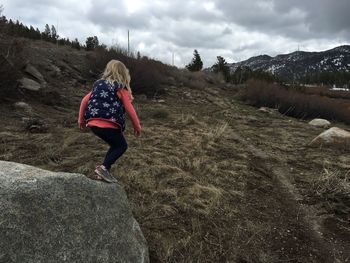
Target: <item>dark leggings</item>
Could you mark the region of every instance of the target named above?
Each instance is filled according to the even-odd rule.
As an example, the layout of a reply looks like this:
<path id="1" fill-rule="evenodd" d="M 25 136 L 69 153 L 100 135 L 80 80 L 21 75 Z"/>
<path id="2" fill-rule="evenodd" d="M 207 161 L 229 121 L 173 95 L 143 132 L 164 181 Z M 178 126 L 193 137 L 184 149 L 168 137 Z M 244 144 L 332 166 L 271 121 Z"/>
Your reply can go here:
<path id="1" fill-rule="evenodd" d="M 92 125 L 91 129 L 94 134 L 109 144 L 110 148 L 106 154 L 103 164 L 109 171 L 111 167 L 114 164 L 118 158 L 122 156 L 127 149 L 128 146 L 123 134 L 120 129 L 106 128 L 101 128 L 93 126 Z"/>

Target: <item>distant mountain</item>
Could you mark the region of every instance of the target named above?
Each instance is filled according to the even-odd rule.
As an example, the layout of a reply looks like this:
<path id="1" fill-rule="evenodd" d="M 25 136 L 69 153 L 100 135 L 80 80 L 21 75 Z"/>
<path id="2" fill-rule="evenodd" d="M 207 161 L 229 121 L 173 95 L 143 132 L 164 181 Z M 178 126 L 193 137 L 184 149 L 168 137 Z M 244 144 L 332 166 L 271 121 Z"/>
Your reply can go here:
<path id="1" fill-rule="evenodd" d="M 269 72 L 283 79 L 291 81 L 299 79 L 307 75 L 312 75 L 318 73 L 325 72 L 350 71 L 350 45 L 345 45 L 321 52 L 310 52 L 298 51 L 288 54 L 284 54 L 273 57 L 266 55 L 262 55 L 250 58 L 247 60 L 236 63 L 229 64 L 232 72 L 239 66 L 247 66 L 253 70 L 260 70 Z"/>

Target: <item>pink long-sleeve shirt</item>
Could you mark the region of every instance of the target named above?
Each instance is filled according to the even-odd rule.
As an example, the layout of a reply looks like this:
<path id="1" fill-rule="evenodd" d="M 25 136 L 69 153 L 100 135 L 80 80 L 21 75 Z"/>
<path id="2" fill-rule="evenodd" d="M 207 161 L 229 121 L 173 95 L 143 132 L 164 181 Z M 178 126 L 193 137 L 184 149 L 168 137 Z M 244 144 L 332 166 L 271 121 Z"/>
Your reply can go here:
<path id="1" fill-rule="evenodd" d="M 131 103 L 130 96 L 128 90 L 124 89 L 119 89 L 115 94 L 119 97 L 123 104 L 126 112 L 129 117 L 130 118 L 134 128 L 137 131 L 141 131 L 141 125 L 135 110 L 132 104 Z M 102 128 L 111 128 L 120 129 L 119 125 L 113 122 L 107 121 L 109 120 L 97 119 L 91 119 L 86 123 L 87 127 L 96 126 Z M 80 106 L 79 114 L 78 123 L 85 123 L 84 116 L 85 109 L 87 105 L 89 99 L 92 92 L 89 92 L 82 100 Z"/>

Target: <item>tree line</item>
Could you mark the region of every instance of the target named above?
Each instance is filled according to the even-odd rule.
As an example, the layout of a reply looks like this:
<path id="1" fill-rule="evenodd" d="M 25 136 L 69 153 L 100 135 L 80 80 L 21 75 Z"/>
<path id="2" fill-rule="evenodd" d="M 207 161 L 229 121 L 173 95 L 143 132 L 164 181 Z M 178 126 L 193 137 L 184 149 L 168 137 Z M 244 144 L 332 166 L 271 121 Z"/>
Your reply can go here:
<path id="1" fill-rule="evenodd" d="M 48 26 L 50 25 L 46 24 L 43 31 L 40 31 L 39 28 L 35 28 L 30 25 L 29 27 L 18 21 L 13 21 L 12 19 L 8 20 L 5 16 L 0 16 L 0 31 L 12 36 L 23 37 L 36 40 L 41 40 L 53 43 L 57 43 L 58 45 L 71 46 L 71 47 L 79 50 L 84 49 L 88 51 L 93 50 L 100 46 L 97 36 L 86 37 L 85 45 L 80 43 L 78 39 L 71 40 L 68 38 L 61 38 L 58 34 L 56 29 L 54 25 Z M 0 15 L 3 10 L 3 6 L 0 6 Z"/>
<path id="2" fill-rule="evenodd" d="M 226 82 L 229 82 L 235 84 L 241 84 L 245 82 L 250 79 L 259 79 L 264 80 L 270 82 L 279 82 L 278 78 L 270 73 L 259 70 L 255 71 L 246 66 L 239 66 L 234 70 L 232 72 L 229 66 L 225 59 L 221 56 L 217 56 L 217 60 L 215 64 L 211 67 L 211 71 L 222 74 Z M 200 56 L 198 51 L 194 50 L 193 58 L 189 64 L 185 66 L 190 71 L 201 71 L 203 68 L 203 63 Z"/>

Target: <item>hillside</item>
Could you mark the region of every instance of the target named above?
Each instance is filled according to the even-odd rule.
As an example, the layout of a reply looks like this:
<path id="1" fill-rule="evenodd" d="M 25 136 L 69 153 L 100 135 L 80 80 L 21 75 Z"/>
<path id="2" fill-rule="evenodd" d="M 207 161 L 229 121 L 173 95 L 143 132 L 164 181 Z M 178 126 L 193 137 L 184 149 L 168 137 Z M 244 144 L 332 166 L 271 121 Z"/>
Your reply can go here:
<path id="1" fill-rule="evenodd" d="M 140 139 L 133 138 L 130 122 L 125 135 L 129 144 L 129 149 L 112 171 L 125 190 L 132 204 L 133 211 L 149 245 L 151 262 L 348 262 L 350 258 L 350 197 L 337 187 L 347 187 L 349 183 L 350 156 L 349 152 L 325 147 L 321 149 L 308 147 L 309 142 L 324 130 L 309 125 L 305 122 L 276 113 L 268 114 L 259 112 L 254 108 L 243 104 L 235 98 L 240 87 L 224 84 L 212 76 L 201 73 L 194 74 L 172 69 L 162 82 L 163 92 L 152 96 L 136 95 L 134 103 L 143 127 L 143 133 Z M 40 91 L 12 90 L 16 96 L 8 97 L 0 105 L 0 160 L 15 161 L 54 171 L 84 173 L 87 177 L 104 156 L 106 147 L 87 130 L 83 132 L 77 128 L 77 116 L 81 99 L 90 89 L 93 79 L 85 75 L 89 53 L 38 41 L 27 41 L 23 48 L 27 61 L 43 75 L 46 85 Z M 350 126 L 339 123 L 333 123 L 338 127 L 350 130 Z M 87 87 L 78 83 L 81 78 L 87 78 Z M 18 106 L 17 101 L 28 103 L 25 107 Z M 21 76 L 28 74 L 21 70 Z"/>
<path id="2" fill-rule="evenodd" d="M 278 55 L 274 57 L 266 55 L 262 55 L 250 58 L 247 60 L 241 62 L 230 64 L 231 71 L 234 71 L 239 66 L 247 66 L 253 70 L 261 70 L 272 73 L 282 79 L 291 81 L 299 79 L 307 75 L 311 75 L 316 73 L 327 72 L 350 71 L 350 46 L 346 45 L 347 46 L 341 46 L 322 52 L 312 52 L 298 51 L 288 54 Z"/>

